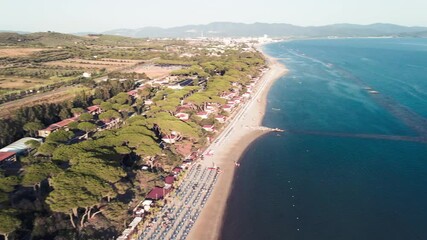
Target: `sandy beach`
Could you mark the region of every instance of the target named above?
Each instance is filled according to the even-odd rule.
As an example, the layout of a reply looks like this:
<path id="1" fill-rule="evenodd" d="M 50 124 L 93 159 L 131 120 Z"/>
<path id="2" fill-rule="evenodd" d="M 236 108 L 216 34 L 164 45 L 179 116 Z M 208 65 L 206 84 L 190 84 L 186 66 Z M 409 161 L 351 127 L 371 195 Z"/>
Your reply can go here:
<path id="1" fill-rule="evenodd" d="M 202 164 L 206 166 L 211 166 L 214 164 L 220 168 L 222 172 L 215 186 L 213 191 L 195 224 L 187 238 L 191 240 L 210 240 L 219 239 L 223 217 L 226 207 L 227 200 L 231 190 L 235 168 L 236 170 L 235 162 L 238 161 L 245 150 L 253 141 L 264 134 L 270 132 L 260 129 L 265 112 L 267 103 L 267 96 L 270 88 L 277 79 L 287 73 L 286 67 L 275 59 L 269 56 L 264 53 L 268 63 L 269 69 L 261 78 L 250 101 L 240 108 L 228 125 L 215 141 L 211 144 L 207 150 L 214 152 L 213 156 L 206 157 Z M 258 47 L 259 51 L 262 48 Z"/>

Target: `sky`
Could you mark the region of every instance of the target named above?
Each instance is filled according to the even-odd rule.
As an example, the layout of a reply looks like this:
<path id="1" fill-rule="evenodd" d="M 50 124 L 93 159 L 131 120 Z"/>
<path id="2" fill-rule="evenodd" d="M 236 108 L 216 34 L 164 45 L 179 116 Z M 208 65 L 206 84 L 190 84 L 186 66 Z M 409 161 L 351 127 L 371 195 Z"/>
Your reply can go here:
<path id="1" fill-rule="evenodd" d="M 53 31 L 69 33 L 84 32 L 99 32 L 121 28 L 139 28 L 148 26 L 171 27 L 192 24 L 206 24 L 212 22 L 222 21 L 248 23 L 260 22 L 271 23 L 288 23 L 303 26 L 315 26 L 339 23 L 369 24 L 374 23 L 390 23 L 409 26 L 427 26 L 427 0 L 421 0 L 283 0 L 162 0 L 45 0 L 0 0 L 0 30 L 29 31 Z"/>

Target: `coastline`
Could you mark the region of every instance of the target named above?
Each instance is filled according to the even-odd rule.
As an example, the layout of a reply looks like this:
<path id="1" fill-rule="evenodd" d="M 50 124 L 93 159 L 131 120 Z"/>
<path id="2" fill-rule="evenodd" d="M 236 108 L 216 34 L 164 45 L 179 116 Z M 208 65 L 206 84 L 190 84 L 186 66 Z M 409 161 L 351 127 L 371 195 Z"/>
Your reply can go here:
<path id="1" fill-rule="evenodd" d="M 269 69 L 262 77 L 251 100 L 242 107 L 235 115 L 232 120 L 216 140 L 206 150 L 215 152 L 213 156 L 206 157 L 203 163 L 206 167 L 214 164 L 220 168 L 222 172 L 215 186 L 213 191 L 195 224 L 187 238 L 196 240 L 203 239 L 219 239 L 222 227 L 223 217 L 230 192 L 231 192 L 235 169 L 235 162 L 239 161 L 242 155 L 252 142 L 261 136 L 268 132 L 260 130 L 266 109 L 268 92 L 275 81 L 287 73 L 288 69 L 274 58 L 268 55 L 261 49 L 262 45 L 259 45 L 255 48 L 263 54 L 266 59 Z"/>

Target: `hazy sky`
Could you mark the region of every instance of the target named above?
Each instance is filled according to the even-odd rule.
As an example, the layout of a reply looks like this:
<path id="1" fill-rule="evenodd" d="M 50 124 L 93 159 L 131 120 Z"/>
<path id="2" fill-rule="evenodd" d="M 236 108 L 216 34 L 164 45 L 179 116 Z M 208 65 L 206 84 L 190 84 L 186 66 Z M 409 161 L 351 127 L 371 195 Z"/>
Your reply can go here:
<path id="1" fill-rule="evenodd" d="M 0 0 L 0 30 L 43 31 L 75 32 L 92 31 L 102 31 L 120 28 L 137 28 L 147 26 L 154 26 L 167 27 L 191 24 L 203 24 L 216 21 L 226 21 L 250 23 L 257 22 L 280 23 L 289 23 L 297 25 L 323 25 L 335 23 L 350 23 L 367 24 L 380 22 L 414 26 L 427 26 L 427 0 L 421 0 L 268 0 L 212 0 L 208 1 L 200 0 Z"/>

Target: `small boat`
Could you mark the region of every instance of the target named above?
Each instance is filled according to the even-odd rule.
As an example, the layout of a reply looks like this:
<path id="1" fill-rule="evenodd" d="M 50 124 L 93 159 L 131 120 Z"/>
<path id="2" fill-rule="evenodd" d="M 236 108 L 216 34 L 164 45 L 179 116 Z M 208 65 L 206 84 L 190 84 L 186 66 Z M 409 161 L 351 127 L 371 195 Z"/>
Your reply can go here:
<path id="1" fill-rule="evenodd" d="M 367 92 L 370 92 L 368 93 L 375 94 L 379 94 L 379 92 L 374 90 L 371 90 Z"/>
<path id="2" fill-rule="evenodd" d="M 280 111 L 282 109 L 276 108 L 272 108 L 272 110 L 276 111 Z"/>

